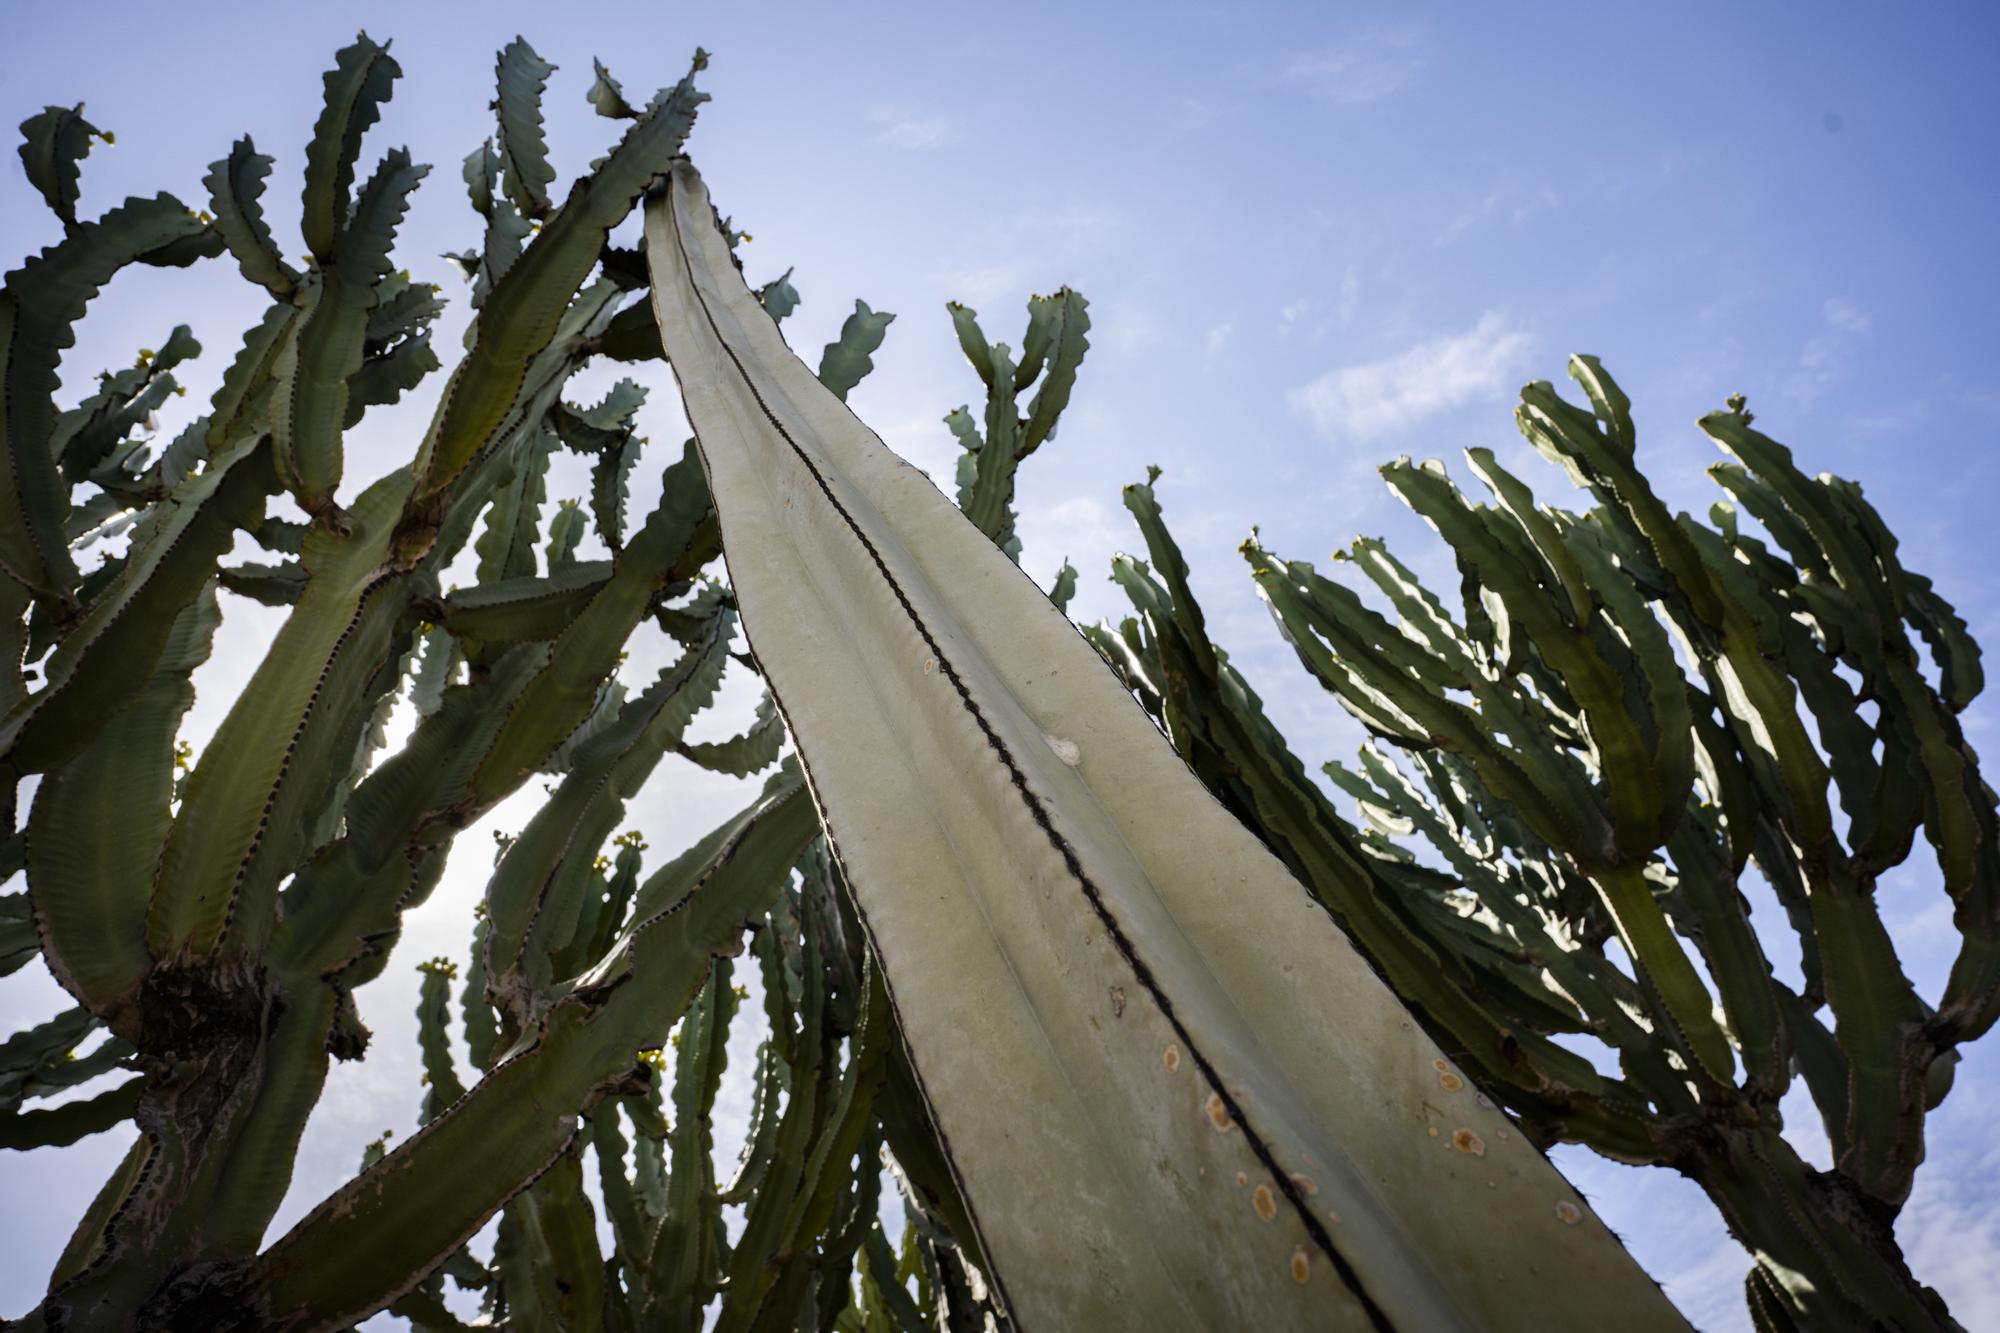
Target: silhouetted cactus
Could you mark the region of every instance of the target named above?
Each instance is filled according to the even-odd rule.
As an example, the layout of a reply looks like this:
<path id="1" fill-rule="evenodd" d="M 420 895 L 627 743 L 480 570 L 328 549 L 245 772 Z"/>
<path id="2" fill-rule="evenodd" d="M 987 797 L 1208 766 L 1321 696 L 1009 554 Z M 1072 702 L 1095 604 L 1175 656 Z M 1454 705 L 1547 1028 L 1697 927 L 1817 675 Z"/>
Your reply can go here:
<path id="1" fill-rule="evenodd" d="M 1360 827 L 1339 815 L 1207 633 L 1149 485 L 1126 488 L 1153 566 L 1122 556 L 1113 570 L 1139 614 L 1088 632 L 1207 784 L 1309 882 L 1396 991 L 1538 1142 L 1578 1141 L 1620 1161 L 1671 1166 L 1700 1183 L 1759 1262 L 1748 1289 L 1759 1328 L 1955 1328 L 1940 1299 L 1909 1275 L 1891 1229 L 1922 1155 L 1923 1117 L 1948 1091 L 1957 1046 L 1991 1027 L 2000 995 L 1995 969 L 1996 809 L 1956 718 L 1981 689 L 1978 649 L 1948 603 L 1897 559 L 1895 540 L 1854 483 L 1800 473 L 1787 449 L 1754 429 L 1740 398 L 1700 425 L 1735 460 L 1710 469 L 1731 497 L 1703 523 L 1662 506 L 1638 468 L 1629 403 L 1593 357 L 1571 361 L 1592 408 L 1573 407 L 1544 382 L 1524 388 L 1517 420 L 1528 439 L 1598 501 L 1584 514 L 1543 505 L 1485 449 L 1467 453 L 1492 502 L 1468 502 L 1436 464 L 1391 463 L 1384 478 L 1450 545 L 1463 580 L 1456 607 L 1431 592 L 1377 540 L 1362 537 L 1336 556 L 1366 576 L 1391 614 L 1308 566 L 1244 543 L 1258 589 L 1302 663 L 1372 734 L 1356 770 L 1331 762 L 1326 776 L 1357 803 Z M 1932 1010 L 1901 971 L 1874 900 L 1877 878 L 1907 859 L 1922 828 L 1965 941 L 1942 1002 Z M 1738 879 L 1754 863 L 1803 947 L 1801 992 L 1774 977 Z M 1784 1138 L 1778 1100 L 1803 1077 L 1836 1152 L 1833 1172 L 1812 1170 Z M 1603 1074 L 1556 1037 L 1603 1041 L 1620 1073 Z M 1762 525 L 1776 549 L 1740 524 L 1742 513 Z"/>

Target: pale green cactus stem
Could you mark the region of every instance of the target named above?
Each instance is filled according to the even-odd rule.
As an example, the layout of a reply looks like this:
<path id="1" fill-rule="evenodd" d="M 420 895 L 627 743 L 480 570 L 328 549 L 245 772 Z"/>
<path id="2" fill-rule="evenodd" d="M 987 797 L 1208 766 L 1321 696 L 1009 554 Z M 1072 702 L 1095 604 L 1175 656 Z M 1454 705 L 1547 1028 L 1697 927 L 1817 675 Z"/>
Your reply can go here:
<path id="1" fill-rule="evenodd" d="M 1202 789 L 1068 621 L 922 475 L 887 451 L 791 354 L 736 272 L 699 176 L 683 162 L 647 214 L 647 245 L 662 336 L 701 444 L 750 638 L 785 715 L 886 980 L 912 1058 L 1009 1311 L 1025 1327 L 1361 1326 L 1415 1328 L 1682 1327 L 1673 1309 L 1560 1177 L 1500 1114 L 1484 1107 L 1296 880 Z"/>

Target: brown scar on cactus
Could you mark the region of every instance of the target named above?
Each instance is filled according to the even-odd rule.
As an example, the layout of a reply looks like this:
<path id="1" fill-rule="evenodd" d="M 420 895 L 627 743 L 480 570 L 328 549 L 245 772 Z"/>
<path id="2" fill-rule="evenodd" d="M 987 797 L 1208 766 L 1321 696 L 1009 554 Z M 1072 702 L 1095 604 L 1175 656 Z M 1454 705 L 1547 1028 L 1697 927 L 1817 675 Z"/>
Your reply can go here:
<path id="1" fill-rule="evenodd" d="M 1464 1080 L 1450 1069 L 1448 1062 L 1441 1057 L 1433 1061 L 1434 1068 L 1438 1071 L 1440 1088 L 1448 1092 L 1459 1092 L 1464 1086 Z"/>
<path id="2" fill-rule="evenodd" d="M 1452 1133 L 1452 1146 L 1460 1152 L 1480 1157 L 1485 1156 L 1485 1146 L 1483 1140 L 1469 1128 L 1461 1128 Z"/>
<path id="3" fill-rule="evenodd" d="M 1220 1094 L 1212 1092 L 1207 1100 L 1205 1108 L 1208 1119 L 1216 1130 L 1226 1132 L 1234 1126 L 1229 1111 Z"/>
<path id="4" fill-rule="evenodd" d="M 1555 1205 L 1555 1212 L 1558 1219 L 1567 1225 L 1577 1225 L 1581 1220 L 1583 1215 L 1581 1209 L 1574 1203 L 1567 1200 L 1562 1200 Z"/>
<path id="5" fill-rule="evenodd" d="M 1290 1174 L 1290 1179 L 1303 1195 L 1310 1197 L 1316 1195 L 1317 1191 L 1316 1183 L 1308 1175 L 1298 1172 L 1294 1172 Z"/>
<path id="6" fill-rule="evenodd" d="M 1277 1206 L 1274 1193 L 1268 1185 L 1259 1184 L 1253 1192 L 1252 1200 L 1254 1209 L 1260 1218 L 1267 1222 L 1274 1220 L 1277 1212 Z"/>
<path id="7" fill-rule="evenodd" d="M 1121 986 L 1112 986 L 1109 990 L 1110 1004 L 1114 1017 L 1121 1017 L 1126 1004 L 1125 992 Z"/>
<path id="8" fill-rule="evenodd" d="M 1169 1073 L 1177 1072 L 1181 1062 L 1181 1055 L 1177 1044 L 1170 1043 L 1163 1052 L 1162 1061 L 1165 1070 Z"/>
<path id="9" fill-rule="evenodd" d="M 1303 1285 L 1309 1281 L 1311 1270 L 1310 1256 L 1304 1246 L 1297 1246 L 1289 1261 L 1290 1272 L 1295 1282 Z"/>

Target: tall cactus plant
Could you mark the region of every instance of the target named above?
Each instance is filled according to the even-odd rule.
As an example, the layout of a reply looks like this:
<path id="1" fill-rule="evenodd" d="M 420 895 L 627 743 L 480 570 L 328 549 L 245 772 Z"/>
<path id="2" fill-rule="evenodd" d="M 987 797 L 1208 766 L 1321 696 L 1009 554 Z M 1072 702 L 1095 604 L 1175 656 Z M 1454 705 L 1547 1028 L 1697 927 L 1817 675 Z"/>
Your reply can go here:
<path id="1" fill-rule="evenodd" d="M 1789 451 L 1756 429 L 1740 399 L 1700 426 L 1733 459 L 1710 470 L 1730 497 L 1703 522 L 1667 511 L 1640 472 L 1628 400 L 1593 357 L 1570 363 L 1590 407 L 1570 405 L 1545 382 L 1526 387 L 1517 419 L 1525 436 L 1597 501 L 1581 514 L 1543 504 L 1486 449 L 1467 454 L 1491 501 L 1469 502 L 1436 464 L 1386 466 L 1386 480 L 1449 544 L 1463 579 L 1458 599 L 1435 596 L 1379 541 L 1363 537 L 1337 556 L 1372 583 L 1388 616 L 1343 583 L 1246 542 L 1256 586 L 1304 666 L 1373 734 L 1354 768 L 1328 763 L 1325 775 L 1358 804 L 1360 827 L 1341 817 L 1208 634 L 1150 485 L 1127 488 L 1152 564 L 1121 556 L 1114 571 L 1138 614 L 1090 634 L 1205 782 L 1303 877 L 1414 1012 L 1539 1143 L 1579 1142 L 1619 1161 L 1674 1167 L 1701 1185 L 1757 1260 L 1745 1287 L 1758 1328 L 1956 1328 L 1940 1299 L 1908 1271 L 1892 1229 L 1922 1155 L 1923 1120 L 1949 1090 L 1957 1046 L 1986 1032 L 1995 1017 L 1996 806 L 1957 720 L 1982 687 L 1977 645 L 1929 580 L 1901 566 L 1893 536 L 1853 482 L 1800 472 Z M 1910 855 L 1923 831 L 1964 941 L 1943 997 L 1929 1005 L 1899 968 L 1873 886 Z M 1803 950 L 1800 989 L 1775 976 L 1739 883 L 1754 864 Z M 1834 1170 L 1812 1169 L 1785 1138 L 1780 1098 L 1802 1078 L 1835 1149 Z M 1619 1073 L 1577 1055 L 1578 1038 L 1604 1044 Z"/>
<path id="2" fill-rule="evenodd" d="M 1288 872 L 1202 790 L 1060 613 L 928 480 L 890 453 L 789 351 L 735 268 L 700 177 L 684 162 L 647 213 L 647 248 L 663 342 L 698 435 L 748 632 L 792 733 L 979 1243 L 1011 1314 L 1025 1325 L 1172 1328 L 1244 1324 L 1402 1328 L 1681 1326 L 1667 1302 L 1549 1165 L 1488 1106 L 1482 1106 Z M 1516 1298 L 1523 1282 L 1547 1284 L 1537 1306 Z"/>
<path id="3" fill-rule="evenodd" d="M 702 573 L 717 553 L 716 526 L 700 466 L 686 456 L 665 468 L 659 505 L 627 527 L 624 483 L 640 454 L 629 382 L 594 406 L 566 402 L 565 387 L 593 358 L 659 355 L 609 234 L 669 168 L 704 98 L 689 75 L 640 108 L 592 96 L 626 126 L 617 144 L 559 200 L 539 127 L 548 66 L 521 40 L 499 55 L 498 139 L 467 161 L 466 182 L 486 230 L 472 273 L 477 317 L 412 461 L 358 490 L 346 481 L 345 432 L 439 366 L 427 332 L 440 296 L 392 268 L 393 236 L 423 170 L 398 148 L 356 189 L 359 148 L 401 73 L 386 47 L 364 37 L 338 55 L 305 160 L 301 261 L 287 260 L 259 206 L 274 161 L 243 139 L 209 173 L 207 214 L 163 194 L 81 218 L 78 163 L 96 130 L 60 108 L 28 121 L 23 158 L 65 229 L 61 241 L 8 276 L 0 301 L 5 408 L 0 417 L 0 620 L 10 641 L 0 745 L 10 800 L 4 866 L 28 875 L 0 918 L 7 967 L 39 954 L 77 1007 L 5 1043 L 0 1130 L 8 1147 L 53 1145 L 131 1118 L 139 1140 L 83 1216 L 28 1327 L 339 1328 L 395 1300 L 421 1301 L 426 1278 L 511 1199 L 547 1233 L 581 1244 L 573 1173 L 578 1141 L 605 1099 L 646 1098 L 653 1078 L 640 1058 L 702 994 L 716 994 L 715 957 L 739 950 L 743 923 L 764 917 L 818 825 L 795 770 L 781 768 L 745 812 L 641 882 L 632 867 L 600 898 L 594 856 L 630 794 L 666 753 L 741 772 L 775 759 L 777 726 L 759 717 L 736 743 L 686 742 L 730 655 L 733 600 Z M 331 1059 L 358 1059 L 369 1042 L 353 994 L 383 971 L 404 915 L 432 890 L 456 832 L 542 771 L 558 776 L 554 795 L 494 869 L 477 967 L 497 1006 L 470 1033 L 482 1077 L 461 1081 L 433 1044 L 427 1123 L 274 1242 L 264 1238 Z M 91 297 L 128 263 L 181 265 L 224 253 L 271 297 L 204 416 L 163 447 L 132 434 L 196 350 L 183 329 L 67 413 L 55 407 L 59 362 Z M 192 759 L 175 737 L 222 617 L 221 590 L 287 609 L 276 638 L 209 745 Z M 597 558 L 581 554 L 582 508 L 541 516 L 549 455 L 563 447 L 591 457 Z M 616 677 L 626 642 L 649 619 L 681 647 L 674 665 L 630 692 Z M 98 1095 L 46 1108 L 36 1101 L 117 1070 L 126 1077 Z M 395 709 L 412 724 L 401 747 L 377 754 Z M 442 1009 L 443 972 L 426 981 L 426 1015 Z M 19 828 L 10 798 L 27 782 L 33 799 Z M 242 537 L 268 552 L 261 562 L 233 559 Z M 477 581 L 444 588 L 463 556 Z M 86 572 L 76 557 L 94 544 L 106 556 Z M 306 522 L 281 515 L 287 492 Z"/>

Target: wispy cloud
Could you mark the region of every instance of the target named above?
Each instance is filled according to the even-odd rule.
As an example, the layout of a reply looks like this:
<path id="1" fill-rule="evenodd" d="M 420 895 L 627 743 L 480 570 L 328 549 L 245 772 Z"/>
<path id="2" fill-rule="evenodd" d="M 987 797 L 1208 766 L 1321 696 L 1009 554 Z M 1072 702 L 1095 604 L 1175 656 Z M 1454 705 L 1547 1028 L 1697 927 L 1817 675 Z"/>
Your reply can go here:
<path id="1" fill-rule="evenodd" d="M 906 108 L 877 108 L 870 112 L 870 121 L 878 127 L 873 139 L 879 143 L 904 150 L 923 150 L 935 148 L 950 142 L 956 135 L 956 126 L 950 118 L 941 114 L 912 111 Z"/>
<path id="2" fill-rule="evenodd" d="M 1204 371 L 1211 369 L 1232 340 L 1234 332 L 1234 321 L 1226 321 L 1209 329 L 1206 336 L 1203 363 Z"/>
<path id="3" fill-rule="evenodd" d="M 1505 220 L 1509 225 L 1518 228 L 1540 213 L 1556 208 L 1559 201 L 1554 191 L 1546 187 L 1531 192 L 1509 187 L 1503 187 L 1490 193 L 1446 224 L 1435 239 L 1435 244 L 1440 247 L 1451 245 L 1488 222 Z"/>
<path id="4" fill-rule="evenodd" d="M 1489 311 L 1468 331 L 1429 340 L 1382 360 L 1338 368 L 1293 391 L 1288 397 L 1293 410 L 1308 419 L 1317 433 L 1329 439 L 1350 440 L 1396 434 L 1476 398 L 1503 389 L 1523 363 L 1533 340 L 1500 311 Z"/>
<path id="5" fill-rule="evenodd" d="M 1784 383 L 1784 395 L 1802 408 L 1810 408 L 1826 390 L 1839 379 L 1844 368 L 1845 352 L 1855 339 L 1869 328 L 1869 318 L 1850 304 L 1837 299 L 1828 299 L 1823 306 L 1821 328 L 1807 343 L 1801 353 L 1798 369 Z"/>
<path id="6" fill-rule="evenodd" d="M 1296 54 L 1284 65 L 1284 80 L 1303 86 L 1316 97 L 1346 105 L 1361 105 L 1387 98 L 1412 83 L 1426 63 L 1427 54 L 1422 34 L 1413 28 L 1377 30 L 1359 34 L 1337 43 Z"/>

